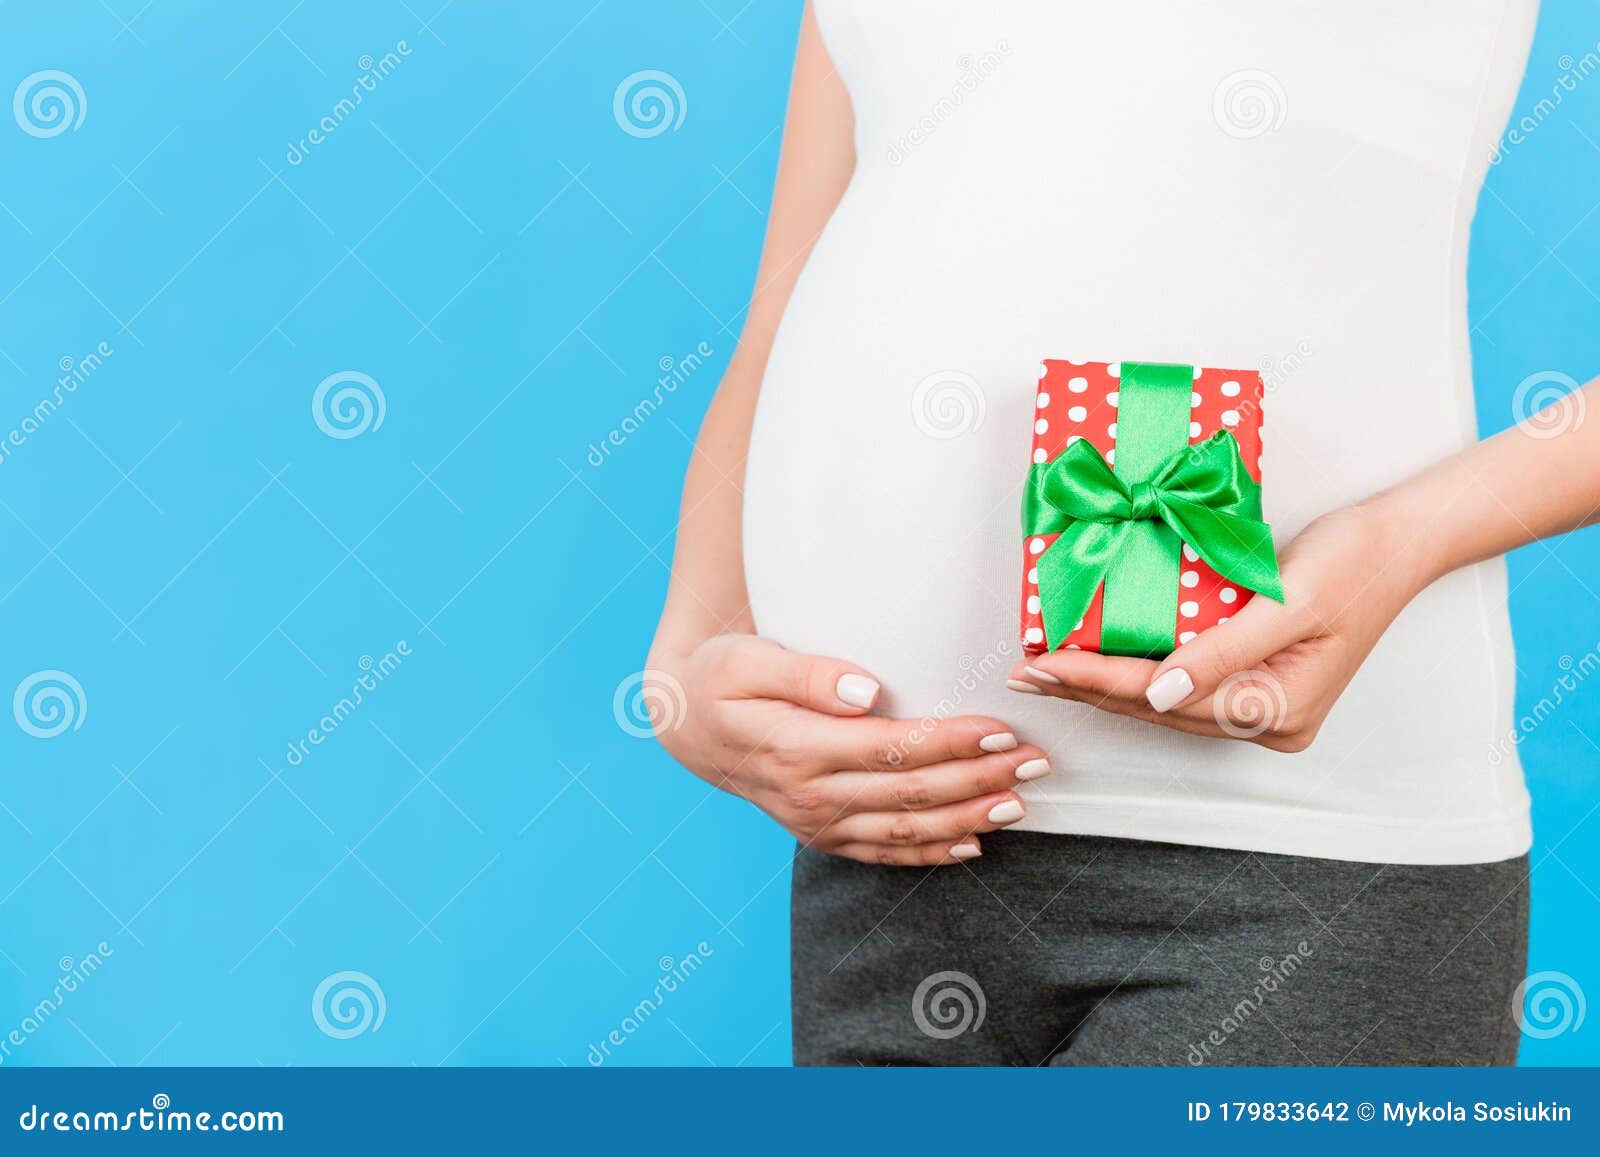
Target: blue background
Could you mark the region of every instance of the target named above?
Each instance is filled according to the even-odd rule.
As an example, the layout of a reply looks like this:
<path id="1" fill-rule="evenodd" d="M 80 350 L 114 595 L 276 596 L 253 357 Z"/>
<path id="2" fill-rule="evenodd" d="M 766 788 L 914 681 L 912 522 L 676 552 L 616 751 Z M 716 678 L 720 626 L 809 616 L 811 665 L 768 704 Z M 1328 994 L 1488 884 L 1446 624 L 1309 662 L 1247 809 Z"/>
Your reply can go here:
<path id="1" fill-rule="evenodd" d="M 586 1064 L 586 1052 L 650 993 L 661 968 L 700 951 L 703 965 L 615 1055 L 616 1063 L 786 1064 L 788 838 L 618 726 L 612 695 L 642 664 L 667 577 L 678 487 L 699 418 L 736 339 L 774 174 L 800 0 L 240 2 L 94 0 L 28 5 L 0 4 L 0 97 L 43 68 L 69 71 L 86 94 L 78 128 L 41 140 L 0 112 L 0 433 L 17 427 L 73 361 L 107 342 L 114 352 L 0 463 L 0 699 L 38 670 L 66 670 L 83 688 L 81 727 L 45 741 L 0 720 L 0 1035 L 51 993 L 61 964 L 107 942 L 113 954 L 5 1064 Z M 1516 383 L 1545 369 L 1587 378 L 1600 360 L 1600 79 L 1586 79 L 1492 170 L 1473 239 L 1472 305 L 1482 428 L 1508 425 Z M 1600 689 L 1580 689 L 1521 745 L 1536 805 L 1532 970 L 1557 970 L 1599 994 L 1600 822 L 1594 819 Z M 1600 639 L 1600 538 L 1590 533 L 1523 550 L 1511 562 L 1521 702 L 1529 706 Z M 1600 39 L 1600 9 L 1547 4 L 1519 108 L 1525 111 Z M 319 981 L 347 969 L 369 974 L 386 998 L 382 1029 L 339 1040 L 320 1032 L 310 1008 Z M 612 112 L 618 83 L 645 68 L 671 72 L 687 98 L 682 126 L 647 139 L 624 133 Z M 355 370 L 378 382 L 384 421 L 356 438 L 327 437 L 312 416 L 312 393 L 328 375 Z M 358 711 L 295 766 L 287 749 L 402 640 L 410 651 Z M 410 52 L 345 121 L 292 165 L 288 153 L 378 58 L 404 40 Z M 702 341 L 715 353 L 599 466 L 588 454 Z M 1525 1064 L 1593 1063 L 1600 1058 L 1600 1025 L 1524 1044 Z"/>

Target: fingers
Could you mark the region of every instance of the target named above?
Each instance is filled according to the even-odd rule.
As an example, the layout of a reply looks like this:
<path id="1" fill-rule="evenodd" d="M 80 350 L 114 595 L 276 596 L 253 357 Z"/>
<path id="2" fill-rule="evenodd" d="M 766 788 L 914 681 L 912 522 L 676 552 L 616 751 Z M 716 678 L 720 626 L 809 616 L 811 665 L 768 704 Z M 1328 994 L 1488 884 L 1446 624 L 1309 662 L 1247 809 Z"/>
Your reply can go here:
<path id="1" fill-rule="evenodd" d="M 760 738 L 782 760 L 786 753 L 796 762 L 810 761 L 829 769 L 887 770 L 922 766 L 1016 749 L 1018 741 L 1004 721 L 979 715 L 942 719 L 929 718 L 918 721 L 862 719 L 843 730 L 833 726 L 808 727 L 803 720 Z M 724 701 L 763 699 L 785 702 L 835 716 L 866 716 L 878 699 L 881 685 L 861 668 L 842 660 L 793 653 L 768 640 L 749 636 L 717 653 L 718 697 Z"/>
<path id="2" fill-rule="evenodd" d="M 1181 706 L 1207 701 L 1228 676 L 1251 670 L 1270 657 L 1315 633 L 1316 626 L 1304 617 L 1265 597 L 1256 597 L 1228 621 L 1197 635 L 1162 661 L 1143 693 L 1152 709 L 1163 714 Z"/>
<path id="3" fill-rule="evenodd" d="M 1204 700 L 1164 713 L 1156 712 L 1142 696 L 1135 698 L 1121 698 L 1079 693 L 1069 688 L 1062 688 L 1055 692 L 1059 697 L 1083 703 L 1105 712 L 1136 719 L 1186 733 L 1221 739 L 1227 734 L 1214 717 L 1211 701 Z"/>
<path id="4" fill-rule="evenodd" d="M 960 716 L 951 718 L 914 721 L 871 718 L 854 721 L 848 726 L 833 726 L 817 731 L 815 753 L 833 770 L 896 771 L 1016 750 L 1020 744 L 1005 722 L 988 716 Z"/>
<path id="5" fill-rule="evenodd" d="M 769 640 L 752 637 L 720 653 L 718 660 L 724 699 L 761 698 L 787 701 L 835 716 L 865 715 L 876 702 L 881 685 L 860 667 L 842 660 L 793 653 Z"/>
<path id="6" fill-rule="evenodd" d="M 895 866 L 949 866 L 981 856 L 979 833 L 993 831 L 1018 822 L 1026 813 L 1026 806 L 1013 792 L 993 792 L 964 802 L 916 810 L 866 812 L 846 817 L 831 825 L 818 845 L 834 854 L 868 863 Z M 905 778 L 900 776 L 878 776 L 884 781 Z"/>
<path id="7" fill-rule="evenodd" d="M 1348 679 L 1329 652 L 1331 637 L 1318 634 L 1313 621 L 1270 603 L 1270 609 L 1247 619 L 1245 613 L 1203 633 L 1160 663 L 1071 650 L 1035 657 L 1011 671 L 1011 689 L 1058 697 L 1187 733 L 1214 738 L 1241 739 L 1284 752 L 1303 751 L 1315 737 L 1326 710 Z"/>
<path id="8" fill-rule="evenodd" d="M 1027 693 L 1049 695 L 1088 705 L 1097 709 L 1158 724 L 1194 734 L 1217 736 L 1225 734 L 1213 715 L 1209 698 L 1194 697 L 1189 703 L 1158 713 L 1145 694 L 1160 665 L 1156 661 L 1104 655 L 1085 651 L 1062 651 L 1034 657 L 1013 670 L 1009 684 L 1015 691 L 1027 687 Z"/>
<path id="9" fill-rule="evenodd" d="M 843 817 L 829 826 L 828 839 L 840 843 L 863 843 L 904 847 L 945 842 L 957 843 L 976 833 L 993 831 L 1017 822 L 1026 814 L 1026 806 L 1014 792 L 1000 792 L 927 809 L 860 813 Z"/>
<path id="10" fill-rule="evenodd" d="M 841 771 L 827 777 L 824 781 L 830 802 L 841 812 L 879 812 L 906 809 L 923 809 L 1005 791 L 1051 774 L 1051 769 L 1042 749 L 1024 744 L 1011 751 L 969 759 L 955 760 L 920 768 L 887 772 Z"/>
<path id="11" fill-rule="evenodd" d="M 1046 693 L 1069 697 L 1096 705 L 1095 699 L 1143 699 L 1145 690 L 1156 676 L 1159 664 L 1151 660 L 1109 656 L 1083 650 L 1061 650 L 1047 654 L 1035 656 L 1012 672 L 1012 680 Z"/>
<path id="12" fill-rule="evenodd" d="M 975 858 L 982 853 L 979 840 L 970 838 L 953 843 L 947 841 L 911 847 L 872 844 L 858 842 L 844 844 L 832 849 L 832 854 L 870 864 L 892 866 L 915 867 L 950 866 Z"/>
<path id="13" fill-rule="evenodd" d="M 1201 633 L 1160 662 L 1103 655 L 1079 650 L 1062 650 L 1039 656 L 1013 670 L 1008 686 L 1020 692 L 1053 694 L 1136 717 L 1178 715 L 1198 722 L 1209 716 L 1208 700 L 1229 676 L 1253 669 L 1272 656 L 1314 634 L 1316 627 L 1303 616 L 1266 598 L 1255 598 L 1229 620 Z"/>

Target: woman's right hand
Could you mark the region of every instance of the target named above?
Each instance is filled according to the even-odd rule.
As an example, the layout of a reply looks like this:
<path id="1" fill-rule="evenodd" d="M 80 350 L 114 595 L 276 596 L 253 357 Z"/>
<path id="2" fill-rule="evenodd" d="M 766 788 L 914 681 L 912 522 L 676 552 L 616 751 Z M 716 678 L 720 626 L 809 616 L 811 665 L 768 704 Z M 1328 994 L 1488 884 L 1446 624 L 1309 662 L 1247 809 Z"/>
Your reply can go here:
<path id="1" fill-rule="evenodd" d="M 659 741 L 674 757 L 701 778 L 756 805 L 808 847 L 865 862 L 904 866 L 953 864 L 982 854 L 977 834 L 1012 825 L 1025 814 L 1025 805 L 1012 788 L 1051 773 L 1041 749 L 1019 743 L 1002 721 L 982 716 L 950 717 L 926 729 L 923 722 L 869 717 L 880 685 L 857 666 L 838 660 L 793 654 L 772 641 L 749 635 L 720 635 L 677 657 L 653 656 L 645 678 L 648 698 L 682 707 L 655 719 Z M 680 687 L 650 689 L 650 679 L 676 680 Z"/>

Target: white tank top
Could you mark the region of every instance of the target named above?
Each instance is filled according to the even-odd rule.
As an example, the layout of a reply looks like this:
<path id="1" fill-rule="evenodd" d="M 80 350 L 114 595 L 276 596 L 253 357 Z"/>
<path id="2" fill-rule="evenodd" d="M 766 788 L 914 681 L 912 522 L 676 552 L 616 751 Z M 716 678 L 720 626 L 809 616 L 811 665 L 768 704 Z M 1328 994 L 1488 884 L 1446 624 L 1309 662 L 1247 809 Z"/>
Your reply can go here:
<path id="1" fill-rule="evenodd" d="M 1537 15 L 1537 0 L 1231 0 L 1181 5 L 1162 0 L 814 0 L 824 38 L 855 103 L 858 170 L 793 292 L 763 383 L 748 467 L 744 560 L 758 630 L 791 648 L 859 661 L 885 684 L 881 712 L 900 717 L 992 713 L 1047 750 L 1057 773 L 1029 788 L 1025 829 L 1116 836 L 1373 862 L 1462 863 L 1512 858 L 1531 844 L 1527 797 L 1510 735 L 1513 668 L 1503 563 L 1461 570 L 1426 590 L 1397 620 L 1349 686 L 1309 751 L 1286 756 L 1245 742 L 1200 739 L 1055 699 L 1019 696 L 1002 685 L 1017 658 L 1020 487 L 1028 467 L 1034 391 L 1041 359 L 1166 361 L 1264 372 L 1264 506 L 1280 547 L 1315 517 L 1394 483 L 1476 440 L 1464 278 L 1470 225 L 1482 177 L 1515 95 Z"/>

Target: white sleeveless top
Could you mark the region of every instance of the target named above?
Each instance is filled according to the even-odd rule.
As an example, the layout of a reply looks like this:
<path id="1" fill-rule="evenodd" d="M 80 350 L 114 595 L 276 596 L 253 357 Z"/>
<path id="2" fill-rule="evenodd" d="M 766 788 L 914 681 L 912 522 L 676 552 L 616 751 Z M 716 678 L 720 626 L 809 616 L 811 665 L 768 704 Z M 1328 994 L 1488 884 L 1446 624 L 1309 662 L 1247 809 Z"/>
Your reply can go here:
<path id="1" fill-rule="evenodd" d="M 1377 862 L 1458 864 L 1510 858 L 1529 848 L 1528 796 L 1509 736 L 1514 679 L 1503 563 L 1459 571 L 1425 591 L 1382 638 L 1307 752 L 1285 756 L 1245 742 L 1200 739 L 1056 699 L 1015 695 L 1002 684 L 1018 658 L 1019 491 L 1028 466 L 1034 393 L 1040 359 L 1167 361 L 1264 372 L 1264 506 L 1280 547 L 1315 517 L 1394 483 L 1476 440 L 1464 280 L 1469 229 L 1482 177 L 1514 98 L 1537 16 L 1537 0 L 1229 0 L 1183 5 L 1160 0 L 814 0 L 824 38 L 855 103 L 857 172 L 796 286 L 764 379 L 748 465 L 744 562 L 758 630 L 795 650 L 851 658 L 883 680 L 881 712 L 899 717 L 991 713 L 1049 752 L 1056 774 L 1023 790 L 1031 809 L 1019 827 Z"/>

